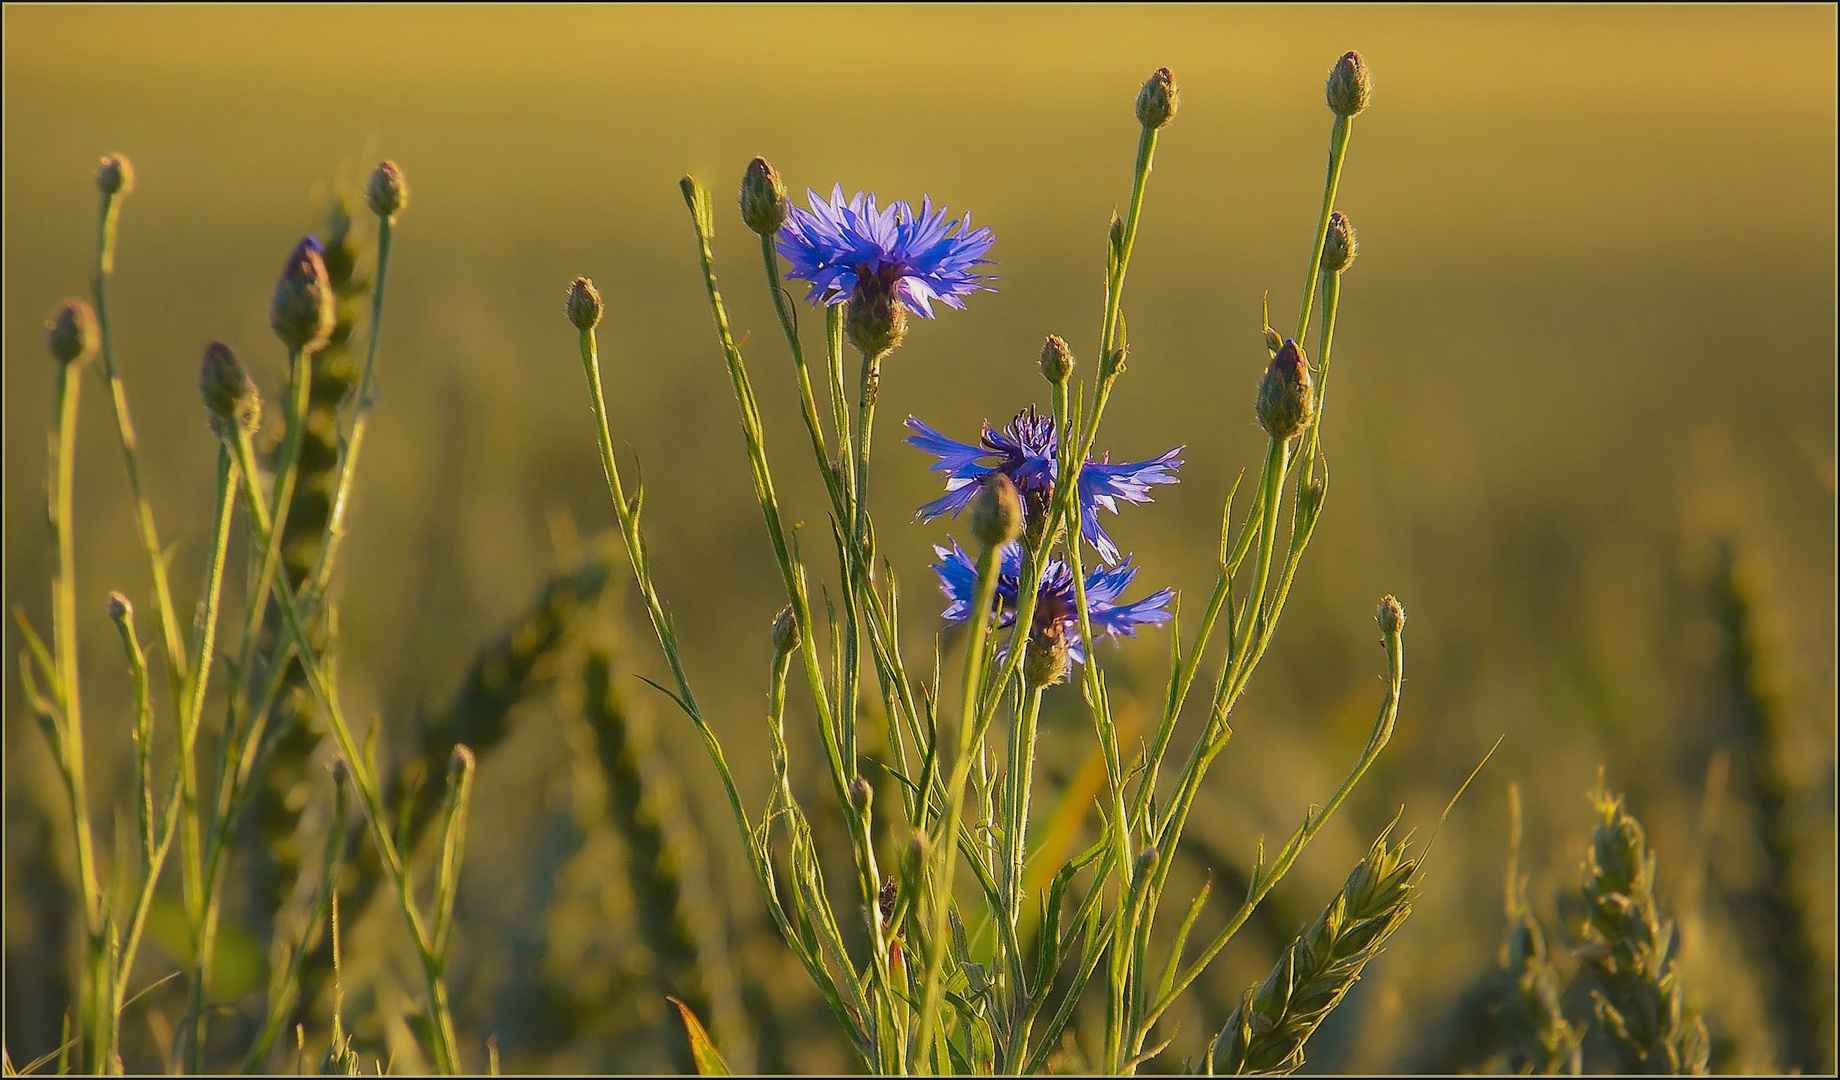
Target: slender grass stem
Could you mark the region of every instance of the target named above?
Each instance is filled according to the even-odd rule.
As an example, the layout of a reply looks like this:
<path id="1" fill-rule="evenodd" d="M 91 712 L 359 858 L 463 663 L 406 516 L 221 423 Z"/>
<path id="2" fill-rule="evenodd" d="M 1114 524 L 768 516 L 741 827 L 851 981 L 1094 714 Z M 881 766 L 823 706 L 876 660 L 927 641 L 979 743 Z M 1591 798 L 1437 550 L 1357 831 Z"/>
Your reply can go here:
<path id="1" fill-rule="evenodd" d="M 278 580 L 270 586 L 286 627 L 295 640 L 301 665 L 318 705 L 324 710 L 366 810 L 372 836 L 384 868 L 394 883 L 407 922 L 419 954 L 429 994 L 429 1011 L 435 1034 L 433 1064 L 437 1071 L 451 1073 L 460 1070 L 458 1047 L 446 998 L 442 964 L 415 903 L 408 870 L 386 824 L 380 794 L 368 763 L 345 720 L 337 698 L 315 654 L 291 590 Z M 247 433 L 238 431 L 234 449 L 245 471 L 244 496 L 261 546 L 266 546 L 273 533 L 270 517 L 258 487 L 247 474 L 254 457 Z"/>
<path id="2" fill-rule="evenodd" d="M 1301 344 L 1306 340 L 1318 279 L 1321 272 L 1322 256 L 1351 131 L 1351 118 L 1338 113 L 1333 124 L 1325 185 L 1318 226 L 1309 263 L 1295 338 Z"/>
<path id="3" fill-rule="evenodd" d="M 309 579 L 312 583 L 311 598 L 323 596 L 327 588 L 336 553 L 345 533 L 344 524 L 357 465 L 376 400 L 375 367 L 382 326 L 382 317 L 394 226 L 392 218 L 379 218 L 377 258 L 365 363 L 348 438 L 340 465 L 335 495 L 314 569 Z"/>
<path id="4" fill-rule="evenodd" d="M 217 477 L 217 506 L 208 564 L 203 609 L 193 641 L 193 654 L 188 666 L 186 708 L 179 721 L 178 767 L 180 772 L 180 836 L 182 867 L 185 873 L 194 952 L 186 1028 L 185 1057 L 187 1070 L 197 1074 L 202 1068 L 207 983 L 213 953 L 210 937 L 204 933 L 206 900 L 202 886 L 203 870 L 195 764 L 196 742 L 214 658 L 215 633 L 221 597 L 223 572 L 230 542 L 230 527 L 236 500 L 239 467 L 228 447 L 219 447 Z"/>
<path id="5" fill-rule="evenodd" d="M 148 562 L 158 619 L 163 658 L 175 714 L 181 712 L 187 652 L 172 601 L 165 560 L 149 500 L 145 497 L 138 458 L 138 445 L 123 383 L 115 360 L 108 300 L 112 275 L 122 192 L 103 192 L 99 215 L 96 254 L 92 277 L 92 295 L 98 324 L 103 377 L 108 385 L 135 514 L 137 533 Z"/>
<path id="6" fill-rule="evenodd" d="M 932 875 L 932 909 L 928 915 L 929 937 L 917 1050 L 922 1059 L 932 1050 L 938 1012 L 942 1006 L 944 961 L 949 939 L 947 917 L 956 865 L 952 840 L 957 834 L 963 807 L 965 788 L 981 727 L 977 699 L 986 639 L 992 622 L 1001 548 L 986 545 L 980 553 L 963 674 L 957 755 L 948 786 L 947 810 L 933 845 L 937 862 Z"/>

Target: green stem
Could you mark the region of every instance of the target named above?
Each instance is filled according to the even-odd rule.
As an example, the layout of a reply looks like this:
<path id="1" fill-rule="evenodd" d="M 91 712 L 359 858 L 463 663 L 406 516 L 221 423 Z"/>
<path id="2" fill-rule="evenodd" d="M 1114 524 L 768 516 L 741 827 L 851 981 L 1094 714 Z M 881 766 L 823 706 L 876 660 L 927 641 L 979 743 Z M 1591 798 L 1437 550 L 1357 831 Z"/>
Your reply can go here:
<path id="1" fill-rule="evenodd" d="M 324 712 L 365 807 L 370 829 L 380 859 L 395 885 L 401 905 L 420 958 L 429 994 L 430 1015 L 435 1029 L 434 1068 L 445 1073 L 457 1072 L 460 1060 L 450 1012 L 447 1007 L 442 966 L 415 903 L 408 872 L 386 824 L 381 798 L 368 764 L 345 719 L 337 698 L 313 649 L 290 588 L 278 580 L 270 587 L 287 629 L 295 641 L 303 671 L 318 705 Z M 244 472 L 244 500 L 256 528 L 258 543 L 266 547 L 273 533 L 268 510 L 248 472 L 253 463 L 253 451 L 246 433 L 238 431 L 234 448 Z"/>
<path id="2" fill-rule="evenodd" d="M 203 610 L 188 670 L 186 708 L 179 721 L 178 765 L 181 778 L 181 859 L 187 882 L 194 953 L 186 1028 L 185 1057 L 188 1072 L 201 1072 L 205 1020 L 204 1005 L 213 947 L 205 926 L 205 898 L 202 891 L 203 867 L 198 812 L 195 761 L 196 741 L 214 657 L 214 645 L 224 566 L 228 551 L 239 469 L 228 447 L 220 447 L 218 458 L 216 515 L 207 570 Z"/>
<path id="3" fill-rule="evenodd" d="M 935 866 L 933 876 L 926 970 L 917 1051 L 922 1061 L 932 1051 L 937 1015 L 942 1005 L 943 991 L 942 974 L 949 936 L 947 915 L 957 861 L 953 856 L 953 846 L 963 809 L 964 793 L 980 728 L 977 696 L 987 635 L 993 620 L 997 580 L 1001 561 L 1000 546 L 985 546 L 980 554 L 963 673 L 957 754 L 949 783 L 946 815 L 934 840 Z"/>
<path id="4" fill-rule="evenodd" d="M 1338 114 L 1333 124 L 1327 172 L 1317 230 L 1309 263 L 1295 340 L 1301 343 L 1306 340 L 1322 258 L 1339 181 L 1346 155 L 1351 127 L 1351 118 Z"/>
<path id="5" fill-rule="evenodd" d="M 138 532 L 148 563 L 156 605 L 168 681 L 175 715 L 182 709 L 186 650 L 175 614 L 163 552 L 154 521 L 151 505 L 145 496 L 139 468 L 137 442 L 122 380 L 115 361 L 108 301 L 121 200 L 121 193 L 106 193 L 102 195 L 95 262 L 92 275 L 93 301 L 98 324 L 103 377 L 109 386 L 119 440 L 123 454 Z"/>

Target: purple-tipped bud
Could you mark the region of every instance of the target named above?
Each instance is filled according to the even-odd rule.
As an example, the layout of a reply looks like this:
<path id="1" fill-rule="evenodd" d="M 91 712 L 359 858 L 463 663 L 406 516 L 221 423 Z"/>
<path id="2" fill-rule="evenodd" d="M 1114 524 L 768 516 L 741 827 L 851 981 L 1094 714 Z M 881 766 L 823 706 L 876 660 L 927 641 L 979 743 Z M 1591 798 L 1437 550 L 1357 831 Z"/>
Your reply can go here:
<path id="1" fill-rule="evenodd" d="M 1043 376 L 1050 384 L 1059 385 L 1068 380 L 1074 367 L 1074 357 L 1064 340 L 1054 335 L 1049 335 L 1046 339 L 1040 357 L 1040 369 Z"/>
<path id="2" fill-rule="evenodd" d="M 1324 273 L 1339 274 L 1351 266 L 1358 254 L 1358 238 L 1355 230 L 1345 215 L 1338 211 L 1332 213 L 1323 251 L 1321 268 Z"/>
<path id="3" fill-rule="evenodd" d="M 849 785 L 848 794 L 851 807 L 859 814 L 866 814 L 870 810 L 873 799 L 873 789 L 865 778 L 858 776 Z"/>
<path id="4" fill-rule="evenodd" d="M 585 277 L 578 277 L 572 282 L 568 292 L 566 307 L 568 320 L 580 331 L 592 330 L 601 320 L 604 310 L 601 296 L 591 280 Z"/>
<path id="5" fill-rule="evenodd" d="M 1312 417 L 1314 405 L 1313 379 L 1301 349 L 1293 339 L 1285 339 L 1277 353 L 1272 358 L 1259 386 L 1256 402 L 1256 415 L 1261 426 L 1271 438 L 1281 440 L 1289 439 L 1302 431 Z"/>
<path id="6" fill-rule="evenodd" d="M 346 759 L 342 756 L 335 756 L 331 762 L 330 771 L 336 787 L 343 788 L 348 781 L 350 776 L 350 768 Z"/>
<path id="7" fill-rule="evenodd" d="M 64 301 L 54 308 L 46 322 L 48 350 L 61 365 L 84 364 L 94 357 L 99 341 L 99 330 L 95 314 L 89 303 L 83 300 L 72 298 Z"/>
<path id="8" fill-rule="evenodd" d="M 409 194 L 405 176 L 394 161 L 385 160 L 377 165 L 367 182 L 366 195 L 371 211 L 383 220 L 391 220 L 406 207 Z"/>
<path id="9" fill-rule="evenodd" d="M 776 616 L 772 628 L 772 642 L 777 655 L 787 655 L 796 650 L 800 644 L 799 632 L 793 607 L 786 604 Z"/>
<path id="10" fill-rule="evenodd" d="M 231 349 L 222 343 L 213 342 L 206 349 L 200 366 L 199 389 L 214 432 L 224 439 L 234 439 L 237 429 L 253 434 L 259 421 L 261 410 L 261 401 L 257 387 Z"/>
<path id="11" fill-rule="evenodd" d="M 1140 124 L 1147 129 L 1155 130 L 1167 125 L 1175 117 L 1179 104 L 1179 90 L 1170 69 L 1164 67 L 1158 69 L 1143 85 L 1136 100 L 1135 112 Z"/>
<path id="12" fill-rule="evenodd" d="M 1012 481 L 1004 473 L 993 471 L 980 478 L 980 490 L 970 503 L 970 526 L 973 537 L 983 548 L 994 549 L 1018 538 L 1022 532 L 1024 521 L 1024 509 L 1020 494 Z"/>
<path id="13" fill-rule="evenodd" d="M 1326 82 L 1325 97 L 1330 108 L 1341 117 L 1354 117 L 1368 106 L 1372 91 L 1372 76 L 1362 56 L 1356 51 L 1349 51 L 1340 58 L 1332 69 Z"/>
<path id="14" fill-rule="evenodd" d="M 131 620 L 133 612 L 132 604 L 124 594 L 117 591 L 110 593 L 107 602 L 107 612 L 111 620 L 119 624 Z"/>
<path id="15" fill-rule="evenodd" d="M 134 171 L 130 160 L 124 155 L 117 153 L 105 156 L 101 159 L 96 176 L 96 182 L 99 189 L 104 195 L 124 197 L 132 192 L 134 185 Z"/>
<path id="16" fill-rule="evenodd" d="M 334 295 L 323 258 L 321 245 L 317 238 L 310 236 L 302 240 L 291 253 L 276 286 L 271 302 L 270 326 L 288 349 L 311 353 L 321 348 L 329 341 L 336 320 Z"/>
<path id="17" fill-rule="evenodd" d="M 1390 636 L 1401 632 L 1407 618 L 1403 607 L 1397 599 L 1388 593 L 1379 603 L 1376 613 L 1376 620 L 1383 634 Z"/>
<path id="18" fill-rule="evenodd" d="M 788 219 L 791 207 L 784 184 L 774 167 L 763 157 L 756 157 L 748 165 L 740 187 L 739 204 L 742 219 L 749 229 L 764 237 L 774 235 Z"/>
<path id="19" fill-rule="evenodd" d="M 907 310 L 895 292 L 899 277 L 899 266 L 891 264 L 877 274 L 860 274 L 846 307 L 845 330 L 852 345 L 865 357 L 881 358 L 901 345 L 907 331 Z"/>

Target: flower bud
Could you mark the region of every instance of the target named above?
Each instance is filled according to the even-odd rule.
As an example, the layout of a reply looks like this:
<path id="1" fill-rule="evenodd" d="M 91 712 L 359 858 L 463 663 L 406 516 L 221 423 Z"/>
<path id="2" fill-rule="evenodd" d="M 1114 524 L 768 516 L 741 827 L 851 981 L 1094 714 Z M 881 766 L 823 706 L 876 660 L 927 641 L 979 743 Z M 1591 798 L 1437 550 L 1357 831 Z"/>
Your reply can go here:
<path id="1" fill-rule="evenodd" d="M 1341 273 L 1350 266 L 1358 255 L 1358 240 L 1356 232 L 1346 216 L 1337 210 L 1331 216 L 1322 256 L 1321 268 L 1324 273 Z"/>
<path id="2" fill-rule="evenodd" d="M 972 535 L 981 547 L 994 549 L 1018 538 L 1023 528 L 1024 510 L 1020 494 L 1011 480 L 1004 473 L 992 471 L 980 479 L 980 489 L 970 502 L 970 523 Z"/>
<path id="3" fill-rule="evenodd" d="M 568 320 L 579 330 L 584 331 L 592 330 L 601 320 L 604 310 L 601 296 L 591 280 L 585 277 L 578 277 L 572 282 L 567 296 L 566 309 Z"/>
<path id="4" fill-rule="evenodd" d="M 93 357 L 98 346 L 99 331 L 95 313 L 87 301 L 72 298 L 65 300 L 52 311 L 46 323 L 48 348 L 55 359 L 62 365 L 83 364 Z"/>
<path id="5" fill-rule="evenodd" d="M 1161 853 L 1156 845 L 1151 845 L 1144 848 L 1138 856 L 1136 861 L 1135 878 L 1140 881 L 1157 866 Z"/>
<path id="6" fill-rule="evenodd" d="M 1050 334 L 1046 339 L 1040 357 L 1040 369 L 1043 376 L 1050 384 L 1059 385 L 1067 381 L 1074 367 L 1074 357 L 1062 338 Z"/>
<path id="7" fill-rule="evenodd" d="M 111 620 L 119 624 L 131 619 L 133 612 L 132 604 L 124 594 L 116 591 L 110 593 L 107 602 L 107 612 Z"/>
<path id="8" fill-rule="evenodd" d="M 124 197 L 132 192 L 134 185 L 134 172 L 130 160 L 124 155 L 118 153 L 105 156 L 101 159 L 96 176 L 96 182 L 99 189 L 104 195 Z"/>
<path id="9" fill-rule="evenodd" d="M 1301 349 L 1293 339 L 1285 339 L 1270 363 L 1260 383 L 1256 401 L 1256 415 L 1261 426 L 1271 438 L 1282 440 L 1296 436 L 1308 424 L 1313 412 L 1313 380 Z"/>
<path id="10" fill-rule="evenodd" d="M 317 238 L 310 236 L 302 240 L 291 253 L 276 286 L 271 302 L 270 327 L 290 350 L 313 353 L 328 342 L 335 324 L 335 299 L 323 258 L 321 245 Z"/>
<path id="11" fill-rule="evenodd" d="M 1123 258 L 1125 238 L 1125 229 L 1123 221 L 1114 210 L 1108 225 L 1108 241 L 1115 261 Z"/>
<path id="12" fill-rule="evenodd" d="M 1341 117 L 1354 117 L 1368 106 L 1373 88 L 1371 74 L 1362 56 L 1357 51 L 1349 51 L 1340 58 L 1332 69 L 1326 82 L 1325 95 L 1329 107 Z"/>
<path id="13" fill-rule="evenodd" d="M 846 307 L 845 320 L 846 333 L 853 346 L 865 357 L 882 357 L 900 345 L 907 331 L 907 310 L 894 291 L 899 268 L 891 264 L 878 274 L 859 278 Z"/>
<path id="14" fill-rule="evenodd" d="M 391 220 L 406 207 L 409 194 L 405 176 L 394 161 L 385 160 L 377 165 L 369 179 L 366 190 L 367 201 L 373 213 L 387 221 Z"/>
<path id="15" fill-rule="evenodd" d="M 448 768 L 450 782 L 455 782 L 468 774 L 472 773 L 475 767 L 475 756 L 468 746 L 462 744 L 456 744 L 451 753 Z"/>
<path id="16" fill-rule="evenodd" d="M 1023 675 L 1031 687 L 1044 688 L 1064 682 L 1070 671 L 1070 647 L 1064 635 L 1057 632 L 1050 635 L 1030 634 L 1023 661 Z"/>
<path id="17" fill-rule="evenodd" d="M 1384 634 L 1393 635 L 1401 632 L 1406 620 L 1406 614 L 1401 604 L 1389 593 L 1381 599 L 1376 612 L 1376 621 Z"/>
<path id="18" fill-rule="evenodd" d="M 1143 85 L 1137 98 L 1135 108 L 1137 119 L 1144 128 L 1154 130 L 1165 126 L 1175 117 L 1179 103 L 1179 91 L 1173 76 L 1167 66 L 1158 69 Z"/>
<path id="19" fill-rule="evenodd" d="M 786 221 L 790 212 L 790 204 L 785 187 L 778 173 L 766 159 L 757 156 L 748 165 L 740 189 L 739 203 L 741 216 L 748 228 L 764 237 L 774 235 Z"/>
<path id="20" fill-rule="evenodd" d="M 771 635 L 776 655 L 788 655 L 800 646 L 800 638 L 793 607 L 787 604 L 778 613 L 773 623 Z"/>
<path id="21" fill-rule="evenodd" d="M 334 757 L 331 763 L 330 770 L 333 781 L 337 787 L 343 788 L 350 778 L 350 765 L 343 756 L 339 755 Z"/>
<path id="22" fill-rule="evenodd" d="M 850 805 L 858 814 L 866 814 L 870 810 L 873 799 L 873 789 L 865 778 L 858 776 L 849 784 L 848 793 Z"/>
<path id="23" fill-rule="evenodd" d="M 257 387 L 231 349 L 222 343 L 212 342 L 205 351 L 199 373 L 199 390 L 210 419 L 212 430 L 222 438 L 233 438 L 237 429 L 252 434 L 260 420 L 261 402 Z"/>
<path id="24" fill-rule="evenodd" d="M 894 876 L 890 875 L 886 879 L 878 895 L 878 908 L 885 929 L 891 926 L 891 922 L 896 911 L 899 894 L 898 883 Z"/>

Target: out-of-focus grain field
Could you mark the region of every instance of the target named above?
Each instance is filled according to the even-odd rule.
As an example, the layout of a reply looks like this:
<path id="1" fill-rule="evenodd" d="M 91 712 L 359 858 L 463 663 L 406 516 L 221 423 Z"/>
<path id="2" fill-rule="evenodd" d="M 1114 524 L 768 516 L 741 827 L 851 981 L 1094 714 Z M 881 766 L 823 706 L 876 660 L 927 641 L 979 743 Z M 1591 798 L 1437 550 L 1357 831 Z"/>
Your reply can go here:
<path id="1" fill-rule="evenodd" d="M 1769 868 L 1743 780 L 1751 744 L 1716 586 L 1722 542 L 1744 559 L 1785 720 L 1767 752 L 1782 762 L 1802 862 L 1793 872 L 1831 978 L 1835 775 L 1835 16 L 1831 8 L 659 8 L 122 8 L 8 7 L 5 18 L 5 601 L 39 617 L 48 604 L 43 497 L 52 366 L 42 347 L 42 313 L 87 287 L 99 154 L 130 154 L 139 180 L 124 213 L 113 305 L 116 337 L 183 616 L 197 595 L 215 455 L 196 394 L 196 359 L 211 339 L 232 343 L 273 398 L 286 360 L 266 326 L 267 297 L 286 251 L 323 220 L 331 183 L 393 157 L 414 185 L 393 256 L 378 409 L 341 565 L 339 673 L 348 711 L 403 744 L 413 718 L 445 709 L 481 641 L 504 631 L 568 554 L 564 520 L 588 538 L 612 525 L 563 295 L 573 275 L 592 274 L 608 302 L 601 343 L 617 445 L 642 460 L 656 575 L 748 798 L 765 798 L 767 628 L 783 597 L 761 526 L 676 179 L 688 170 L 719 194 L 717 266 L 754 375 L 785 502 L 818 551 L 829 534 L 758 258 L 726 199 L 753 154 L 769 155 L 791 185 L 944 201 L 996 231 L 997 293 L 917 327 L 884 374 L 873 495 L 916 657 L 939 625 L 929 548 L 947 528 L 895 525 L 936 492 L 923 455 L 895 441 L 907 412 L 961 436 L 1047 397 L 1034 361 L 1043 333 L 1064 334 L 1090 374 L 1109 212 L 1128 197 L 1137 84 L 1163 63 L 1181 78 L 1182 112 L 1162 138 L 1126 297 L 1132 351 L 1102 442 L 1133 461 L 1185 443 L 1183 482 L 1107 528 L 1143 564 L 1141 583 L 1206 596 L 1225 489 L 1264 447 L 1250 407 L 1261 366 L 1260 294 L 1290 319 L 1315 218 L 1329 121 L 1320 80 L 1339 52 L 1359 47 L 1376 74 L 1337 203 L 1359 226 L 1363 253 L 1343 285 L 1327 456 L 1334 490 L 1268 668 L 1254 681 L 1198 810 L 1189 875 L 1243 876 L 1259 835 L 1285 835 L 1361 749 L 1378 692 L 1373 599 L 1395 592 L 1412 616 L 1405 702 L 1392 750 L 1183 1012 L 1174 1062 L 1204 1041 L 1400 806 L 1421 833 L 1498 734 L 1507 740 L 1442 831 L 1416 913 L 1311 1047 L 1311 1069 L 1447 1068 L 1440 1025 L 1497 961 L 1510 780 L 1522 785 L 1534 896 L 1575 885 L 1598 763 L 1648 825 L 1684 936 L 1687 978 L 1727 1069 L 1787 1064 L 1748 900 Z M 678 1052 L 618 843 L 584 791 L 578 678 L 514 711 L 507 741 L 480 760 L 451 981 L 464 1038 L 496 1036 L 508 1071 L 672 1067 Z M 762 1068 L 838 1068 L 850 1059 L 766 923 L 689 726 L 631 674 L 663 670 L 631 591 L 616 588 L 627 625 L 620 686 L 654 724 L 704 846 L 741 996 L 753 1008 Z M 68 827 L 41 742 L 12 677 L 5 681 L 6 1042 L 15 1063 L 54 1047 L 81 930 L 67 911 Z M 104 393 L 87 395 L 78 463 L 78 581 L 95 811 L 103 844 L 132 779 L 127 680 L 102 605 L 108 590 L 146 591 Z M 1092 745 L 1076 690 L 1048 695 L 1041 783 L 1062 789 Z M 1115 696 L 1160 694 L 1168 637 L 1152 630 L 1110 657 Z M 400 925 L 380 909 L 346 935 L 349 956 L 400 946 Z M 381 1016 L 411 979 L 379 960 L 364 999 Z M 820 783 L 809 725 L 793 725 L 810 784 Z M 133 1021 L 129 1047 L 156 1046 L 158 1022 Z M 180 979 L 149 1006 L 184 1012 Z"/>

